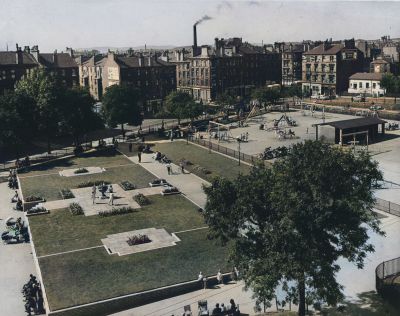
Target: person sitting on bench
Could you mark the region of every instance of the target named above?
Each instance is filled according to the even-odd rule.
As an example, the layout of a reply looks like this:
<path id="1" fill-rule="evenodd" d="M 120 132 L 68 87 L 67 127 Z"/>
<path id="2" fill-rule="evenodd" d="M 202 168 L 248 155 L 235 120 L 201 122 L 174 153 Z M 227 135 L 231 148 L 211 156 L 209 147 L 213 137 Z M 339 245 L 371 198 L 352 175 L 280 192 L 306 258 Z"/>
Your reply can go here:
<path id="1" fill-rule="evenodd" d="M 15 195 L 12 197 L 11 202 L 13 203 L 17 202 L 19 198 L 18 192 L 19 191 L 15 190 Z"/>

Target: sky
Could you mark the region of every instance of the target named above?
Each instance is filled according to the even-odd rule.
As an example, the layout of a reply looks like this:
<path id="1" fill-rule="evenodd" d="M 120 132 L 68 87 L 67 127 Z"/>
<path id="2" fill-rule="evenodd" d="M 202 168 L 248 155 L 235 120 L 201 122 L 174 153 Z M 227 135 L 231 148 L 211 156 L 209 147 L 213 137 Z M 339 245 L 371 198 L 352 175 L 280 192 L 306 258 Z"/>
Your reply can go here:
<path id="1" fill-rule="evenodd" d="M 7 46 L 14 51 L 16 42 L 21 46 L 39 45 L 40 52 L 51 52 L 56 49 L 63 50 L 67 47 L 79 48 L 98 47 L 132 47 L 146 45 L 176 46 L 191 45 L 193 41 L 192 25 L 206 15 L 212 18 L 198 24 L 198 45 L 212 44 L 215 38 L 242 37 L 244 41 L 252 43 L 271 43 L 279 41 L 324 40 L 328 38 L 339 39 L 349 38 L 376 39 L 389 34 L 392 38 L 400 37 L 400 2 L 377 1 L 373 2 L 337 1 L 269 1 L 240 0 L 236 1 L 196 0 L 0 0 L 0 50 L 5 50 Z"/>

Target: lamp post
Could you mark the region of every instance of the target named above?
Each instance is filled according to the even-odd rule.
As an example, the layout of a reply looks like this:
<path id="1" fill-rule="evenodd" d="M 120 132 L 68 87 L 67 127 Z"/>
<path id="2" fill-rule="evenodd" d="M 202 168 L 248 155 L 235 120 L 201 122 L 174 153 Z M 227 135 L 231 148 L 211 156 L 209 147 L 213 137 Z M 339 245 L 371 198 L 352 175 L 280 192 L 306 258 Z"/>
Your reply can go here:
<path id="1" fill-rule="evenodd" d="M 241 163 L 241 159 L 240 154 L 241 156 L 240 150 L 241 152 L 241 147 L 240 147 L 242 139 L 239 137 L 236 138 L 236 139 L 238 143 L 239 161 L 238 159 L 239 165 L 240 167 Z"/>

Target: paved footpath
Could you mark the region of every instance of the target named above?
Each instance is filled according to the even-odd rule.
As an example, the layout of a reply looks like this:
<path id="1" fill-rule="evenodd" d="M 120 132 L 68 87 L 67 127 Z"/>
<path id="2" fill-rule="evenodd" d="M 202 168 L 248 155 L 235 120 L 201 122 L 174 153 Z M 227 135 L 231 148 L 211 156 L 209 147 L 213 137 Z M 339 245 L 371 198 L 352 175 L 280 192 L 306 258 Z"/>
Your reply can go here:
<path id="1" fill-rule="evenodd" d="M 153 154 L 142 154 L 142 162 L 139 164 L 145 169 L 159 178 L 165 179 L 171 184 L 179 189 L 187 198 L 200 207 L 204 208 L 206 201 L 206 196 L 202 189 L 202 185 L 210 185 L 210 183 L 193 174 L 186 171 L 183 175 L 180 170 L 180 167 L 174 164 L 171 164 L 172 170 L 172 174 L 168 176 L 166 165 L 155 161 L 152 157 Z M 138 164 L 138 156 L 128 157 L 134 163 Z"/>
<path id="2" fill-rule="evenodd" d="M 21 291 L 23 286 L 29 279 L 29 274 L 36 274 L 30 243 L 11 244 L 7 245 L 0 242 L 0 260 L 1 264 L 0 279 L 0 315 L 26 316 L 23 299 Z M 8 183 L 0 183 L 0 232 L 5 231 L 5 221 L 9 216 L 16 218 L 25 216 L 22 212 L 13 210 L 13 205 L 10 201 L 14 191 L 8 188 Z"/>

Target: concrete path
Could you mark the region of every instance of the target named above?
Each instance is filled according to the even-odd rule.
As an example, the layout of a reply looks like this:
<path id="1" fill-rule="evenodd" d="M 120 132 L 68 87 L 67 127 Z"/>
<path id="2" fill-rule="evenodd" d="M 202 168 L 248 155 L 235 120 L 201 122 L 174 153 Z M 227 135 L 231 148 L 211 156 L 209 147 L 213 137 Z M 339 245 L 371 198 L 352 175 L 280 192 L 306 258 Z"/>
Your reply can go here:
<path id="1" fill-rule="evenodd" d="M 153 154 L 142 154 L 142 161 L 140 165 L 158 178 L 166 179 L 169 183 L 178 188 L 187 198 L 200 207 L 204 208 L 206 201 L 206 196 L 202 189 L 202 185 L 210 185 L 210 183 L 193 174 L 186 171 L 183 175 L 180 170 L 180 167 L 174 164 L 171 164 L 172 170 L 172 174 L 168 176 L 166 165 L 155 161 L 152 157 Z M 138 157 L 136 156 L 127 158 L 138 165 Z"/>
<path id="2" fill-rule="evenodd" d="M 233 299 L 239 306 L 241 312 L 247 314 L 254 315 L 254 299 L 251 298 L 252 292 L 243 290 L 244 284 L 241 282 L 218 286 L 212 289 L 199 290 L 153 303 L 145 305 L 125 311 L 113 314 L 113 316 L 159 316 L 182 315 L 184 311 L 183 307 L 190 304 L 193 315 L 197 315 L 199 300 L 207 300 L 210 315 L 216 303 L 223 303 L 228 308 L 230 299 Z"/>
<path id="3" fill-rule="evenodd" d="M 37 275 L 34 264 L 33 257 L 31 250 L 31 246 L 29 243 L 13 244 L 6 245 L 0 242 L 0 260 L 1 264 L 0 279 L 0 315 L 26 316 L 23 299 L 21 291 L 23 286 L 29 279 L 29 274 Z M 0 183 L 0 233 L 6 229 L 5 220 L 11 216 L 15 218 L 24 216 L 23 212 L 12 210 L 13 205 L 10 201 L 14 191 L 9 189 L 7 183 Z"/>

